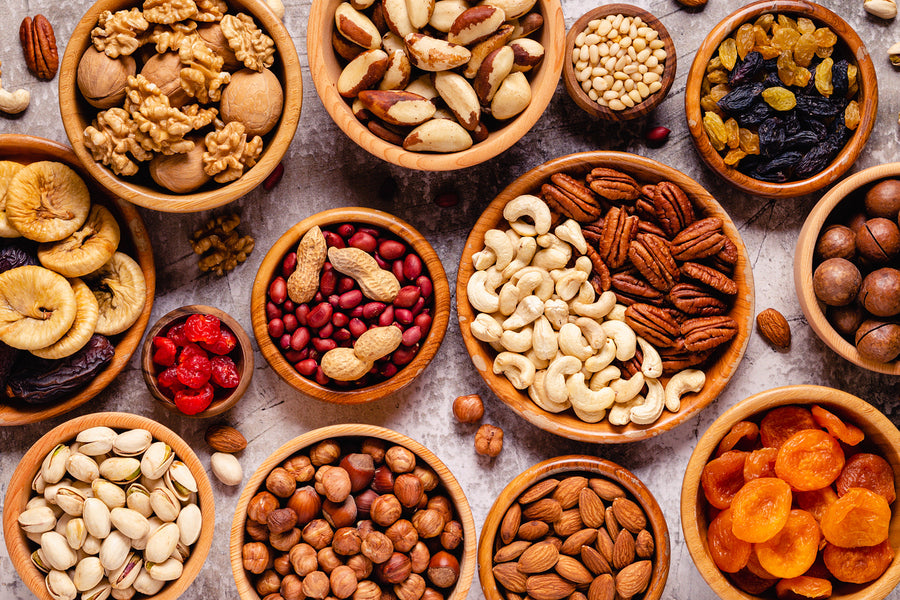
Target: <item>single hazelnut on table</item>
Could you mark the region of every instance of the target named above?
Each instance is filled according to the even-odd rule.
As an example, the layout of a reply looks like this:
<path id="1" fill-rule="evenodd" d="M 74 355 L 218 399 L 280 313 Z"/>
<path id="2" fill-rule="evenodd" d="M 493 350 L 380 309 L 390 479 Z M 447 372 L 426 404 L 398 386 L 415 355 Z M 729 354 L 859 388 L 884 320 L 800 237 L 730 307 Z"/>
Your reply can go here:
<path id="1" fill-rule="evenodd" d="M 874 316 L 883 317 L 890 317 L 900 313 L 900 270 L 886 267 L 874 271 L 868 274 L 863 281 L 859 293 L 859 299 L 863 307 Z"/>
<path id="2" fill-rule="evenodd" d="M 277 78 L 268 68 L 259 72 L 249 69 L 243 69 L 234 73 L 222 94 L 220 104 L 220 116 L 225 123 L 237 121 L 244 125 L 247 136 L 264 135 L 273 129 L 281 117 L 283 105 L 283 91 Z"/>
<path id="3" fill-rule="evenodd" d="M 850 228 L 844 225 L 831 225 L 825 229 L 818 239 L 815 249 L 815 253 L 817 257 L 823 260 L 831 258 L 844 258 L 850 260 L 856 254 L 856 235 Z"/>
<path id="4" fill-rule="evenodd" d="M 481 397 L 477 394 L 470 394 L 457 397 L 453 403 L 453 414 L 460 423 L 474 423 L 480 420 L 484 414 L 484 407 Z"/>
<path id="5" fill-rule="evenodd" d="M 843 336 L 848 337 L 853 337 L 865 317 L 864 312 L 858 304 L 853 303 L 848 305 L 840 307 L 828 306 L 826 312 L 826 316 L 828 320 L 837 332 Z"/>
<path id="6" fill-rule="evenodd" d="M 125 97 L 127 78 L 136 74 L 136 62 L 132 56 L 121 56 L 114 59 L 90 46 L 84 53 L 79 62 L 76 78 L 79 90 L 86 101 L 94 107 L 100 109 L 106 109 L 121 105 Z"/>
<path id="7" fill-rule="evenodd" d="M 876 264 L 883 264 L 895 258 L 900 252 L 900 229 L 894 221 L 878 217 L 868 220 L 856 233 L 856 242 L 857 250 L 861 256 Z"/>
<path id="8" fill-rule="evenodd" d="M 193 192 L 208 182 L 211 178 L 204 170 L 203 158 L 206 148 L 204 140 L 198 137 L 188 137 L 194 141 L 194 146 L 188 153 L 168 155 L 160 153 L 155 155 L 148 165 L 150 175 L 157 184 L 175 193 L 181 194 Z"/>
<path id="9" fill-rule="evenodd" d="M 496 457 L 501 452 L 503 443 L 503 431 L 498 427 L 488 424 L 483 424 L 476 433 L 475 440 L 475 450 L 480 454 L 491 457 Z"/>
<path id="10" fill-rule="evenodd" d="M 821 263 L 815 270 L 813 276 L 813 286 L 814 292 L 818 299 L 828 305 L 835 306 L 843 306 L 853 301 L 856 297 L 862 282 L 862 278 L 858 268 L 848 260 L 840 258 L 831 258 Z"/>
<path id="11" fill-rule="evenodd" d="M 855 345 L 860 354 L 868 359 L 880 362 L 889 362 L 900 356 L 900 324 L 869 319 L 862 322 L 856 333 L 855 340 Z"/>
<path id="12" fill-rule="evenodd" d="M 881 217 L 893 220 L 897 219 L 900 212 L 900 180 L 894 179 L 886 179 L 873 186 L 866 194 L 865 199 L 866 212 L 873 217 Z"/>

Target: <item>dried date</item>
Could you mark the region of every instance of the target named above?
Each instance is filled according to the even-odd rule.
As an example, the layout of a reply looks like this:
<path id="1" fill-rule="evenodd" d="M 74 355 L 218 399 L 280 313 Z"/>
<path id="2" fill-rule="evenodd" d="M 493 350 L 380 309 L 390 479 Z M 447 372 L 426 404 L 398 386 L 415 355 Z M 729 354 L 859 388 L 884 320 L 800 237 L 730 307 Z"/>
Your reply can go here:
<path id="1" fill-rule="evenodd" d="M 85 386 L 112 361 L 115 349 L 111 342 L 102 335 L 94 334 L 83 348 L 71 356 L 58 360 L 35 360 L 30 356 L 27 365 L 21 365 L 7 383 L 6 391 L 9 397 L 31 404 L 45 404 L 59 399 Z"/>

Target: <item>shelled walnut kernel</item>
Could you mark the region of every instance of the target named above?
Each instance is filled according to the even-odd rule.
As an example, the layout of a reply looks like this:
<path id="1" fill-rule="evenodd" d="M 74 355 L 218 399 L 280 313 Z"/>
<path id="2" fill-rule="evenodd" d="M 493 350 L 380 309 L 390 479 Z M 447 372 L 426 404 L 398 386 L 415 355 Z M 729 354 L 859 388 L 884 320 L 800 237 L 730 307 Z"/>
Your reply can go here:
<path id="1" fill-rule="evenodd" d="M 241 235 L 236 229 L 242 220 L 235 212 L 213 218 L 202 227 L 194 232 L 190 241 L 193 251 L 200 256 L 199 267 L 202 272 L 213 272 L 220 277 L 246 260 L 254 249 L 255 241 L 251 235 Z"/>

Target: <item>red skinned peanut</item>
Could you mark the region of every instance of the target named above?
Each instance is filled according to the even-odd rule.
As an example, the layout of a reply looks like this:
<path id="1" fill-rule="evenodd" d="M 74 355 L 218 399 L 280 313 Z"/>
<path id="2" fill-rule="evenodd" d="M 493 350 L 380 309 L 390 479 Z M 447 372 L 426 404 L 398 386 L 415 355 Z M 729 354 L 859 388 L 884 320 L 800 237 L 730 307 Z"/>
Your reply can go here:
<path id="1" fill-rule="evenodd" d="M 394 311 L 394 315 L 397 322 L 404 326 L 412 324 L 414 316 L 411 310 L 401 308 Z"/>
<path id="2" fill-rule="evenodd" d="M 311 337 L 309 330 L 305 327 L 297 328 L 292 335 L 290 345 L 292 350 L 299 351 L 306 347 L 309 344 Z"/>
<path id="3" fill-rule="evenodd" d="M 403 270 L 405 278 L 411 281 L 417 279 L 422 273 L 422 263 L 420 258 L 414 254 L 408 254 L 404 260 L 404 265 Z"/>
<path id="4" fill-rule="evenodd" d="M 284 333 L 284 324 L 282 320 L 278 318 L 270 320 L 267 327 L 269 335 L 274 338 L 280 338 Z"/>
<path id="5" fill-rule="evenodd" d="M 402 344 L 405 346 L 412 346 L 418 343 L 422 336 L 422 331 L 419 327 L 414 325 L 403 332 L 402 337 Z"/>
<path id="6" fill-rule="evenodd" d="M 352 237 L 356 231 L 356 227 L 351 224 L 343 224 L 337 228 L 337 234 L 346 239 Z"/>
<path id="7" fill-rule="evenodd" d="M 381 242 L 378 249 L 379 253 L 385 260 L 392 261 L 402 257 L 406 251 L 405 245 L 399 242 L 392 240 L 386 240 Z"/>
<path id="8" fill-rule="evenodd" d="M 292 252 L 285 256 L 282 266 L 282 273 L 285 278 L 289 277 L 293 273 L 296 268 L 297 260 L 296 252 Z"/>
<path id="9" fill-rule="evenodd" d="M 377 321 L 379 326 L 387 326 L 393 323 L 395 315 L 395 311 L 393 306 L 387 306 L 383 312 L 379 315 Z"/>
<path id="10" fill-rule="evenodd" d="M 430 278 L 424 275 L 420 275 L 415 281 L 416 285 L 418 286 L 421 291 L 422 298 L 429 298 L 433 292 L 433 283 Z"/>
<path id="11" fill-rule="evenodd" d="M 334 293 L 337 282 L 337 274 L 332 270 L 328 271 L 323 271 L 320 281 L 319 290 L 324 296 L 328 296 Z"/>
<path id="12" fill-rule="evenodd" d="M 377 241 L 375 236 L 361 230 L 349 238 L 348 243 L 351 247 L 357 248 L 371 254 L 374 252 L 377 246 Z"/>
<path id="13" fill-rule="evenodd" d="M 328 247 L 344 248 L 346 245 L 343 239 L 337 234 L 333 232 L 327 231 L 322 232 L 322 233 Z"/>
<path id="14" fill-rule="evenodd" d="M 299 325 L 306 326 L 307 324 L 307 320 L 310 310 L 309 304 L 303 304 L 298 306 L 295 310 L 295 315 L 297 318 Z"/>
<path id="15" fill-rule="evenodd" d="M 338 328 L 342 328 L 347 326 L 350 320 L 350 318 L 345 314 L 341 312 L 335 312 L 332 317 L 331 321 L 334 326 Z"/>
<path id="16" fill-rule="evenodd" d="M 421 291 L 417 286 L 411 285 L 409 286 L 405 286 L 401 288 L 393 303 L 395 307 L 402 308 L 412 308 L 420 298 Z"/>
<path id="17" fill-rule="evenodd" d="M 382 314 L 385 310 L 387 306 L 385 303 L 379 302 L 370 302 L 364 305 L 362 317 L 366 319 L 373 319 L 377 317 Z"/>
<path id="18" fill-rule="evenodd" d="M 332 305 L 326 302 L 322 302 L 312 309 L 307 317 L 307 323 L 311 328 L 318 329 L 325 326 L 330 321 L 333 311 Z"/>
<path id="19" fill-rule="evenodd" d="M 363 299 L 363 295 L 361 290 L 350 290 L 340 295 L 338 303 L 341 309 L 352 309 L 361 303 Z"/>
<path id="20" fill-rule="evenodd" d="M 268 292 L 271 300 L 276 304 L 283 304 L 287 297 L 287 288 L 285 279 L 281 277 L 277 277 L 270 285 Z"/>
<path id="21" fill-rule="evenodd" d="M 399 367 L 407 364 L 413 360 L 418 351 L 418 345 L 410 346 L 411 347 L 402 346 L 393 353 L 391 357 L 391 362 Z"/>

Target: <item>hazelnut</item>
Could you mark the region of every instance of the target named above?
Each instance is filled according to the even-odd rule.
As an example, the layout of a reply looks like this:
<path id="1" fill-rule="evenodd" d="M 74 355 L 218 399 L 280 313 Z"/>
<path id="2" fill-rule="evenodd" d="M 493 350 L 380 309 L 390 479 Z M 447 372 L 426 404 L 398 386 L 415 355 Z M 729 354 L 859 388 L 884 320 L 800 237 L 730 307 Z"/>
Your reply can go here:
<path id="1" fill-rule="evenodd" d="M 266 490 L 255 495 L 249 502 L 247 512 L 249 518 L 260 523 L 267 523 L 268 514 L 279 507 L 279 503 L 276 497 Z"/>
<path id="2" fill-rule="evenodd" d="M 853 337 L 864 318 L 864 312 L 858 304 L 854 303 L 841 307 L 827 307 L 826 314 L 827 318 L 838 333 L 846 337 Z"/>
<path id="3" fill-rule="evenodd" d="M 373 564 L 371 560 L 362 554 L 357 554 L 350 557 L 347 561 L 347 566 L 354 570 L 358 581 L 368 578 L 370 576 L 373 569 Z"/>
<path id="4" fill-rule="evenodd" d="M 442 588 L 447 588 L 455 584 L 458 579 L 460 568 L 458 560 L 452 555 L 445 551 L 439 551 L 432 556 L 427 571 L 428 579 L 436 586 Z"/>
<path id="5" fill-rule="evenodd" d="M 374 499 L 378 497 L 378 494 L 373 490 L 369 489 L 364 491 L 355 497 L 358 515 L 359 518 L 364 519 L 368 519 L 371 506 Z"/>
<path id="6" fill-rule="evenodd" d="M 452 407 L 454 415 L 459 422 L 465 424 L 478 422 L 484 415 L 484 406 L 480 395 L 476 394 L 470 394 L 457 397 L 454 401 Z"/>
<path id="7" fill-rule="evenodd" d="M 357 530 L 352 527 L 342 527 L 335 532 L 332 542 L 332 547 L 337 554 L 349 556 L 359 553 L 361 548 L 361 538 Z"/>
<path id="8" fill-rule="evenodd" d="M 301 530 L 295 526 L 290 529 L 281 533 L 272 533 L 269 537 L 269 542 L 271 546 L 277 550 L 284 552 L 288 551 L 294 546 L 301 541 L 302 537 Z"/>
<path id="9" fill-rule="evenodd" d="M 264 69 L 260 72 L 245 68 L 233 74 L 230 81 L 222 93 L 220 105 L 220 117 L 226 123 L 236 121 L 244 125 L 247 136 L 265 135 L 271 131 L 280 119 L 283 106 L 283 91 L 278 78 L 268 69 Z"/>
<path id="10" fill-rule="evenodd" d="M 825 229 L 818 239 L 815 249 L 815 254 L 819 259 L 824 260 L 831 258 L 844 258 L 850 260 L 856 254 L 856 235 L 849 227 L 842 225 L 831 225 Z"/>
<path id="11" fill-rule="evenodd" d="M 391 584 L 395 584 L 405 581 L 411 572 L 411 563 L 408 556 L 398 552 L 394 552 L 388 560 L 376 566 L 375 571 L 376 575 L 381 582 Z"/>
<path id="12" fill-rule="evenodd" d="M 330 586 L 333 595 L 339 599 L 343 599 L 347 598 L 353 594 L 357 587 L 358 583 L 356 575 L 352 568 L 343 565 L 334 569 L 330 575 Z"/>
<path id="13" fill-rule="evenodd" d="M 288 554 L 283 554 L 274 559 L 273 567 L 276 572 L 283 577 L 291 573 L 291 566 L 290 559 Z M 281 593 L 283 594 L 283 590 Z"/>
<path id="14" fill-rule="evenodd" d="M 397 476 L 394 482 L 393 492 L 403 507 L 410 508 L 417 506 L 424 492 L 424 488 L 421 480 L 414 473 L 404 473 Z"/>
<path id="15" fill-rule="evenodd" d="M 865 309 L 874 316 L 885 317 L 897 315 L 900 311 L 900 272 L 896 269 L 887 267 L 873 271 L 866 276 L 859 291 L 859 299 Z"/>
<path id="16" fill-rule="evenodd" d="M 815 295 L 824 303 L 833 306 L 842 306 L 850 303 L 856 298 L 862 279 L 858 268 L 848 260 L 840 258 L 831 258 L 821 263 L 815 270 L 813 276 L 813 286 Z"/>
<path id="17" fill-rule="evenodd" d="M 288 531 L 296 525 L 297 521 L 297 514 L 290 508 L 280 508 L 270 512 L 266 520 L 270 533 L 277 534 Z"/>
<path id="18" fill-rule="evenodd" d="M 161 54 L 155 54 L 147 60 L 141 70 L 141 75 L 159 88 L 162 93 L 168 97 L 170 106 L 180 108 L 192 100 L 190 96 L 181 85 L 180 73 L 183 67 L 178 52 L 169 52 Z"/>
<path id="19" fill-rule="evenodd" d="M 301 455 L 297 455 L 289 459 L 282 464 L 282 467 L 299 483 L 307 482 L 313 479 L 315 474 L 315 467 L 313 467 L 308 457 Z"/>
<path id="20" fill-rule="evenodd" d="M 416 529 L 411 522 L 405 519 L 399 519 L 386 529 L 385 534 L 391 541 L 394 549 L 399 552 L 409 552 L 419 540 L 419 535 Z"/>
<path id="21" fill-rule="evenodd" d="M 248 536 L 255 541 L 262 542 L 267 540 L 269 536 L 269 531 L 266 524 L 260 523 L 248 518 L 246 522 L 245 529 Z"/>
<path id="22" fill-rule="evenodd" d="M 385 456 L 385 462 L 393 473 L 397 474 L 411 472 L 416 465 L 416 459 L 414 453 L 402 446 L 393 446 L 386 451 Z"/>
<path id="23" fill-rule="evenodd" d="M 392 494 L 383 494 L 374 500 L 370 512 L 370 517 L 375 523 L 384 527 L 388 527 L 398 519 L 402 513 L 402 507 L 398 499 Z"/>
<path id="24" fill-rule="evenodd" d="M 376 582 L 366 580 L 359 582 L 356 590 L 353 595 L 353 600 L 381 600 L 382 596 L 381 589 Z"/>
<path id="25" fill-rule="evenodd" d="M 318 551 L 330 544 L 333 536 L 333 532 L 330 525 L 323 519 L 315 519 L 307 524 L 302 531 L 302 537 L 304 541 Z"/>
<path id="26" fill-rule="evenodd" d="M 900 180 L 894 179 L 886 179 L 873 186 L 866 194 L 865 199 L 866 212 L 873 217 L 881 217 L 893 220 L 897 219 L 900 212 Z"/>
<path id="27" fill-rule="evenodd" d="M 435 509 L 425 509 L 416 511 L 412 517 L 412 523 L 419 535 L 423 538 L 427 539 L 439 536 L 443 529 L 446 522 L 442 513 Z"/>
<path id="28" fill-rule="evenodd" d="M 311 448 L 309 458 L 312 464 L 316 467 L 332 463 L 338 460 L 341 454 L 340 445 L 334 440 L 328 439 L 320 442 Z"/>
<path id="29" fill-rule="evenodd" d="M 257 579 L 255 588 L 260 597 L 279 592 L 281 585 L 281 577 L 273 570 L 267 570 Z"/>
<path id="30" fill-rule="evenodd" d="M 297 523 L 302 526 L 308 523 L 319 515 L 321 508 L 321 500 L 319 496 L 311 486 L 305 486 L 294 491 L 287 503 L 287 507 L 293 509 L 297 516 Z"/>
<path id="31" fill-rule="evenodd" d="M 308 544 L 304 543 L 300 543 L 291 548 L 288 555 L 293 569 L 296 574 L 303 577 L 318 568 L 318 563 L 316 550 Z"/>
<path id="32" fill-rule="evenodd" d="M 322 496 L 326 495 L 323 482 L 325 475 L 329 469 L 334 468 L 330 465 L 323 465 L 318 468 L 315 475 L 315 479 L 314 488 L 316 492 Z"/>
<path id="33" fill-rule="evenodd" d="M 97 51 L 93 46 L 89 46 L 80 59 L 77 71 L 77 84 L 82 95 L 89 104 L 99 109 L 106 109 L 121 105 L 125 97 L 127 78 L 136 74 L 136 62 L 132 56 L 121 56 L 115 59 L 109 57 L 103 52 Z"/>
<path id="34" fill-rule="evenodd" d="M 358 522 L 356 526 L 361 538 L 364 539 L 370 532 L 376 531 L 374 522 L 369 519 L 365 519 Z"/>
<path id="35" fill-rule="evenodd" d="M 284 600 L 304 600 L 304 595 L 302 589 L 302 581 L 296 574 L 289 574 L 284 576 L 281 583 L 280 594 L 283 596 Z"/>
<path id="36" fill-rule="evenodd" d="M 420 600 L 444 600 L 444 596 L 439 592 L 433 588 L 427 587 L 424 592 Z M 574 598 L 575 594 L 573 593 L 569 598 L 569 600 L 586 600 L 584 599 Z"/>
<path id="37" fill-rule="evenodd" d="M 201 137 L 187 137 L 194 142 L 194 147 L 186 153 L 169 155 L 161 154 L 155 155 L 148 164 L 149 172 L 153 180 L 159 185 L 173 192 L 181 194 L 191 192 L 201 187 L 211 179 L 204 169 L 203 156 L 206 151 L 205 142 Z"/>
<path id="38" fill-rule="evenodd" d="M 425 542 L 419 541 L 415 545 L 408 553 L 411 563 L 412 572 L 421 574 L 426 571 L 431 558 L 431 554 Z"/>
<path id="39" fill-rule="evenodd" d="M 347 471 L 340 467 L 330 467 L 322 476 L 321 482 L 326 498 L 331 501 L 337 503 L 341 503 L 349 497 L 351 490 L 351 482 L 350 477 Z"/>
<path id="40" fill-rule="evenodd" d="M 321 570 L 327 574 L 330 574 L 336 567 L 343 565 L 343 560 L 336 554 L 331 546 L 329 546 L 319 550 L 317 553 L 317 558 L 320 571 Z"/>
<path id="41" fill-rule="evenodd" d="M 366 438 L 362 443 L 360 452 L 371 456 L 375 464 L 379 464 L 384 460 L 387 444 L 384 440 L 377 438 Z"/>
<path id="42" fill-rule="evenodd" d="M 452 520 L 446 523 L 440 537 L 441 546 L 446 550 L 453 550 L 458 547 L 462 540 L 463 534 L 462 524 L 458 521 Z"/>
<path id="43" fill-rule="evenodd" d="M 351 492 L 355 493 L 359 492 L 369 486 L 374 476 L 374 462 L 370 454 L 358 453 L 346 455 L 341 461 L 340 466 L 348 473 L 351 484 Z"/>
<path id="44" fill-rule="evenodd" d="M 355 501 L 353 497 L 348 497 L 343 502 L 337 503 L 326 500 L 323 504 L 322 510 L 324 517 L 333 527 L 338 528 L 345 527 L 353 525 L 357 517 L 357 511 Z"/>
<path id="45" fill-rule="evenodd" d="M 363 555 L 371 560 L 373 563 L 380 564 L 388 560 L 394 551 L 393 543 L 385 534 L 378 531 L 373 531 L 365 536 L 362 540 L 360 550 Z"/>
<path id="46" fill-rule="evenodd" d="M 280 593 L 276 592 L 267 595 L 262 598 L 262 600 L 284 600 Z"/>
<path id="47" fill-rule="evenodd" d="M 894 221 L 883 218 L 874 218 L 868 220 L 856 233 L 856 242 L 857 250 L 861 256 L 876 264 L 883 264 L 895 258 L 900 252 L 900 230 Z"/>
<path id="48" fill-rule="evenodd" d="M 425 591 L 426 585 L 425 580 L 418 574 L 412 573 L 405 581 L 394 586 L 394 592 L 399 600 L 420 600 Z"/>
<path id="49" fill-rule="evenodd" d="M 293 494 L 296 488 L 296 481 L 292 475 L 285 469 L 281 467 L 277 467 L 270 472 L 265 481 L 266 489 L 276 496 L 283 498 L 288 498 Z"/>
<path id="50" fill-rule="evenodd" d="M 330 591 L 330 583 L 328 575 L 321 571 L 316 570 L 311 572 L 304 577 L 302 584 L 302 592 L 308 598 L 312 598 L 318 600 L 324 600 L 328 595 Z"/>
<path id="51" fill-rule="evenodd" d="M 390 468 L 386 465 L 382 465 L 375 470 L 373 480 L 371 485 L 373 490 L 377 493 L 380 494 L 388 493 L 393 491 L 394 475 Z"/>
<path id="52" fill-rule="evenodd" d="M 453 517 L 453 505 L 447 497 L 443 496 L 434 496 L 427 502 L 427 508 L 436 510 L 441 513 L 445 521 L 450 521 Z"/>
<path id="53" fill-rule="evenodd" d="M 434 470 L 429 467 L 417 465 L 413 471 L 413 474 L 421 480 L 424 491 L 429 492 L 436 488 L 439 483 L 439 479 Z"/>
<path id="54" fill-rule="evenodd" d="M 862 356 L 871 360 L 881 362 L 889 362 L 895 359 L 900 353 L 900 324 L 868 319 L 861 324 L 855 335 L 855 346 Z"/>
<path id="55" fill-rule="evenodd" d="M 263 573 L 266 569 L 270 558 L 269 550 L 265 543 L 257 542 L 251 542 L 243 546 L 242 551 L 242 557 L 244 569 L 256 575 Z"/>

